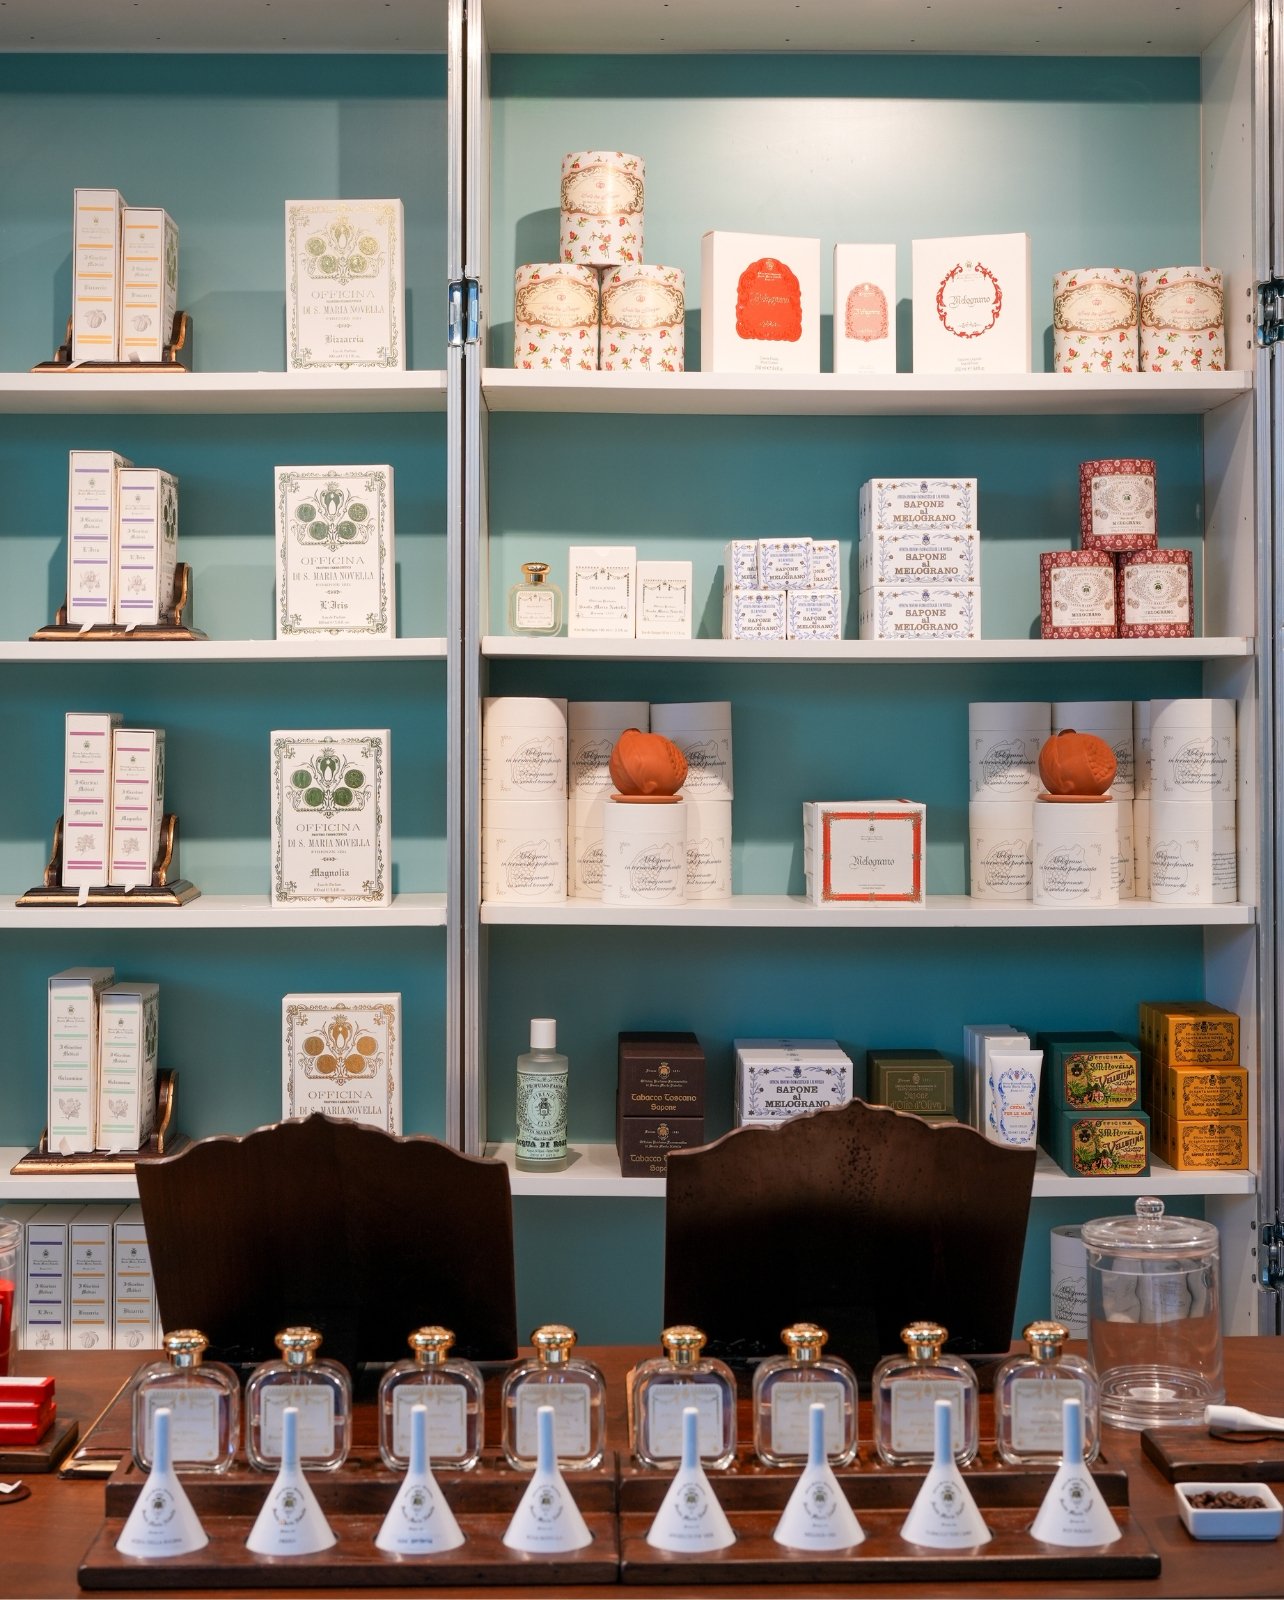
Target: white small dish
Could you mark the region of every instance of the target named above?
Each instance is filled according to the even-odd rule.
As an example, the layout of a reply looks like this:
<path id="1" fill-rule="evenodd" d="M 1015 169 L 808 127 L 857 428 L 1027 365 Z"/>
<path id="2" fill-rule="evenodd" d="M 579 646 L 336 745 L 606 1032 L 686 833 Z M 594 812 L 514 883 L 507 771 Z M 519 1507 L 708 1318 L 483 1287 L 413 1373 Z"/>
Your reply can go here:
<path id="1" fill-rule="evenodd" d="M 1278 1538 L 1284 1525 L 1284 1507 L 1265 1483 L 1230 1481 L 1209 1482 L 1194 1481 L 1178 1483 L 1176 1487 L 1180 1517 L 1190 1534 L 1197 1539 L 1220 1540 L 1270 1540 Z M 1206 1492 L 1219 1493 L 1224 1491 L 1255 1497 L 1263 1503 L 1258 1508 L 1230 1508 L 1200 1507 L 1191 1504 L 1191 1497 Z"/>

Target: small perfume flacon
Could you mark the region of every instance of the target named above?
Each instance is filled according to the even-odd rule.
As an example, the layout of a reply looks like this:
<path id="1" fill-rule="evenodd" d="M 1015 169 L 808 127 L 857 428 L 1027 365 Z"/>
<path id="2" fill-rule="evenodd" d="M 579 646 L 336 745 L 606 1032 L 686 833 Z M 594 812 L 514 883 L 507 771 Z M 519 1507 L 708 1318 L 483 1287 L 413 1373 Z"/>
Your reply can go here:
<path id="1" fill-rule="evenodd" d="M 721 1470 L 733 1462 L 736 1450 L 736 1391 L 734 1375 L 722 1361 L 702 1355 L 707 1339 L 702 1329 L 680 1324 L 664 1330 L 661 1337 L 664 1355 L 639 1364 L 633 1371 L 632 1425 L 635 1457 L 646 1466 L 673 1470 L 683 1461 L 683 1412 L 693 1406 L 698 1412 L 699 1453 L 702 1463 Z"/>
<path id="2" fill-rule="evenodd" d="M 593 1363 L 572 1354 L 577 1336 L 572 1328 L 555 1324 L 538 1327 L 531 1336 L 536 1355 L 521 1362 L 506 1375 L 501 1391 L 502 1447 L 509 1464 L 520 1471 L 533 1470 L 538 1456 L 538 1414 L 541 1406 L 553 1407 L 556 1456 L 560 1467 L 571 1471 L 597 1467 L 603 1458 L 606 1426 L 605 1379 Z"/>
<path id="3" fill-rule="evenodd" d="M 438 1326 L 428 1326 L 415 1330 L 407 1339 L 414 1358 L 394 1365 L 384 1375 L 379 1385 L 380 1453 L 386 1467 L 405 1472 L 411 1459 L 411 1421 L 414 1406 L 426 1407 L 427 1459 L 434 1465 L 467 1469 L 476 1465 L 483 1445 L 484 1385 L 479 1368 L 465 1359 L 448 1357 L 454 1342 L 454 1332 Z"/>
<path id="4" fill-rule="evenodd" d="M 830 1465 L 846 1466 L 857 1458 L 858 1385 L 853 1369 L 839 1357 L 822 1353 L 828 1338 L 826 1330 L 812 1323 L 797 1323 L 781 1331 L 787 1354 L 769 1359 L 756 1367 L 753 1383 L 754 1446 L 759 1459 L 769 1466 L 795 1466 L 809 1461 L 810 1408 L 818 1403 L 824 1406 L 824 1448 Z"/>
<path id="5" fill-rule="evenodd" d="M 1011 1465 L 1060 1465 L 1063 1445 L 1063 1402 L 1069 1398 L 1080 1402 L 1084 1461 L 1092 1462 L 1099 1448 L 1099 1389 L 1096 1371 L 1086 1358 L 1064 1352 L 1068 1329 L 1053 1320 L 1029 1323 L 1022 1331 L 1030 1353 L 1014 1356 L 998 1368 L 994 1382 L 996 1446 L 1000 1459 Z"/>
<path id="6" fill-rule="evenodd" d="M 154 1420 L 157 1409 L 168 1408 L 170 1451 L 174 1466 L 190 1473 L 227 1473 L 235 1457 L 240 1435 L 240 1382 L 231 1368 L 219 1362 L 203 1360 L 209 1340 L 197 1329 L 170 1331 L 162 1340 L 167 1359 L 146 1364 L 136 1375 L 133 1400 L 133 1456 L 139 1469 L 150 1472 L 154 1462 Z"/>
<path id="7" fill-rule="evenodd" d="M 288 1406 L 297 1410 L 297 1436 L 301 1463 L 313 1469 L 334 1470 L 343 1464 L 350 1448 L 352 1408 L 351 1381 L 346 1369 L 336 1362 L 316 1358 L 323 1336 L 312 1328 L 291 1327 L 276 1335 L 275 1342 L 283 1357 L 256 1366 L 246 1385 L 246 1454 L 257 1470 L 276 1471 L 282 1462 L 283 1414 Z"/>
<path id="8" fill-rule="evenodd" d="M 935 1401 L 948 1399 L 951 1409 L 951 1435 L 955 1461 L 962 1466 L 974 1459 L 979 1445 L 978 1384 L 975 1372 L 966 1361 L 942 1351 L 949 1332 L 938 1323 L 922 1322 L 909 1325 L 900 1332 L 907 1353 L 885 1357 L 874 1369 L 872 1384 L 876 1450 L 886 1465 L 931 1465 L 934 1458 Z"/>
<path id="9" fill-rule="evenodd" d="M 526 636 L 549 636 L 557 634 L 562 624 L 563 600 L 561 589 L 548 579 L 549 565 L 541 562 L 527 562 L 522 564 L 523 579 L 509 588 L 508 625 L 510 633 Z"/>

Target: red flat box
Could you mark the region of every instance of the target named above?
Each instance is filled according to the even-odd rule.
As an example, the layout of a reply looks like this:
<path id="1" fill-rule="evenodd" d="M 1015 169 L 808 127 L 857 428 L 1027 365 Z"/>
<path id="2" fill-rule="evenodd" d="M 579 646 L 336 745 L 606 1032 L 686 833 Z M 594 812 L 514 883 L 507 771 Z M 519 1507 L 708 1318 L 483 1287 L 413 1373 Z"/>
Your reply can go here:
<path id="1" fill-rule="evenodd" d="M 7 1405 L 2 1408 L 6 1415 L 0 1418 L 0 1446 L 34 1445 L 39 1443 L 56 1418 L 56 1407 L 52 1399 L 46 1406 Z"/>
<path id="2" fill-rule="evenodd" d="M 20 1404 L 35 1405 L 52 1404 L 55 1397 L 55 1379 L 51 1376 L 34 1377 L 0 1377 L 0 1404 Z"/>
<path id="3" fill-rule="evenodd" d="M 1118 635 L 1122 638 L 1160 637 L 1164 638 L 1193 637 L 1193 584 L 1191 551 L 1187 549 L 1158 549 L 1124 554 L 1117 557 L 1117 597 Z"/>
<path id="4" fill-rule="evenodd" d="M 1157 549 L 1156 465 L 1151 458 L 1119 458 L 1087 461 L 1080 463 L 1080 497 L 1081 545 L 1082 549 L 1116 553 Z M 1121 529 L 1112 528 L 1113 523 L 1123 524 Z"/>
<path id="5" fill-rule="evenodd" d="M 1117 638 L 1116 572 L 1114 557 L 1102 552 L 1083 549 L 1040 553 L 1041 636 L 1045 639 Z"/>

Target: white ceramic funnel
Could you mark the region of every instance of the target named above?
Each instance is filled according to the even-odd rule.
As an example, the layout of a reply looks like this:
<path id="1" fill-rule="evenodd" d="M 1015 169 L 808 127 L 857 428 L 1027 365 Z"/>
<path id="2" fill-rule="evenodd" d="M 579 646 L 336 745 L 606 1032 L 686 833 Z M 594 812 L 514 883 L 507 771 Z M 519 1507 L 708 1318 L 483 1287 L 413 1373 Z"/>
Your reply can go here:
<path id="1" fill-rule="evenodd" d="M 1030 1531 L 1033 1538 L 1050 1545 L 1066 1547 L 1100 1547 L 1118 1541 L 1121 1532 L 1110 1509 L 1106 1506 L 1084 1462 L 1082 1405 L 1080 1399 L 1071 1397 L 1064 1400 L 1062 1409 L 1063 1431 L 1062 1462 L 1047 1492 Z"/>
<path id="2" fill-rule="evenodd" d="M 171 1412 L 167 1406 L 155 1411 L 153 1421 L 152 1470 L 132 1509 L 115 1547 L 122 1554 L 144 1558 L 165 1558 L 196 1551 L 209 1544 L 208 1538 L 172 1465 L 170 1430 Z"/>
<path id="3" fill-rule="evenodd" d="M 246 1543 L 247 1548 L 257 1554 L 280 1556 L 313 1554 L 332 1547 L 337 1540 L 301 1469 L 298 1442 L 298 1409 L 288 1405 L 282 1412 L 282 1443 L 280 1468 Z"/>
<path id="4" fill-rule="evenodd" d="M 803 1550 L 834 1550 L 850 1548 L 862 1543 L 866 1536 L 828 1462 L 824 1439 L 825 1407 L 820 1402 L 811 1404 L 809 1412 L 809 1452 L 807 1464 L 774 1531 L 773 1540 L 788 1547 Z"/>
<path id="5" fill-rule="evenodd" d="M 683 1439 L 682 1460 L 647 1535 L 647 1541 L 652 1547 L 677 1553 L 720 1550 L 735 1544 L 735 1536 L 704 1471 L 700 1458 L 698 1432 L 699 1414 L 695 1406 L 683 1409 Z"/>
<path id="6" fill-rule="evenodd" d="M 465 1537 L 433 1475 L 428 1461 L 426 1440 L 427 1408 L 417 1403 L 412 1408 L 410 1422 L 411 1447 L 408 1470 L 375 1540 L 377 1548 L 393 1553 L 408 1554 L 440 1552 L 457 1548 L 465 1542 Z"/>
<path id="7" fill-rule="evenodd" d="M 1255 1412 L 1238 1406 L 1224 1405 L 1207 1405 L 1204 1411 L 1204 1420 L 1211 1430 L 1218 1433 L 1251 1432 L 1284 1433 L 1284 1418 Z"/>
<path id="8" fill-rule="evenodd" d="M 989 1542 L 992 1536 L 984 1521 L 954 1458 L 952 1439 L 952 1410 L 949 1400 L 940 1399 L 934 1404 L 934 1458 L 932 1466 L 901 1529 L 901 1537 L 912 1543 L 931 1548 L 953 1549 L 975 1547 Z"/>
<path id="9" fill-rule="evenodd" d="M 510 1548 L 536 1554 L 553 1554 L 581 1549 L 590 1544 L 593 1537 L 576 1505 L 558 1466 L 554 1443 L 554 1409 L 550 1406 L 540 1406 L 537 1413 L 538 1439 L 536 1469 L 504 1535 L 504 1544 Z"/>

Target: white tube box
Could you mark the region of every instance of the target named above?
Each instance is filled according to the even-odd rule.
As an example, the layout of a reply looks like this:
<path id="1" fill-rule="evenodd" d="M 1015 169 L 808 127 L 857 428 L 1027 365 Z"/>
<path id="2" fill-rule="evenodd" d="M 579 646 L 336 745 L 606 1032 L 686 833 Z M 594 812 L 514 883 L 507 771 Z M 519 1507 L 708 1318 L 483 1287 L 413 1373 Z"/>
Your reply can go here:
<path id="1" fill-rule="evenodd" d="M 114 728 L 112 740 L 112 793 L 109 874 L 111 884 L 130 888 L 150 885 L 158 852 L 164 803 L 165 769 L 165 735 L 163 730 Z"/>
<path id="2" fill-rule="evenodd" d="M 687 867 L 686 892 L 687 900 L 715 900 L 731 898 L 732 893 L 732 806 L 730 801 L 687 798 L 685 802 Z"/>
<path id="3" fill-rule="evenodd" d="M 985 1087 L 985 1121 L 982 1131 L 991 1142 L 1014 1148 L 1034 1148 L 1037 1143 L 1039 1090 L 1043 1055 L 1041 1050 L 1000 1050 L 993 1058 Z"/>
<path id="4" fill-rule="evenodd" d="M 567 791 L 567 701 L 555 697 L 487 697 L 483 701 L 481 792 L 482 800 L 505 799 L 538 800 L 553 798 L 564 799 Z"/>
<path id="5" fill-rule="evenodd" d="M 666 736 L 679 747 L 688 763 L 688 774 L 681 793 L 689 798 L 730 800 L 734 799 L 731 702 L 655 703 L 651 708 L 651 730 Z"/>
<path id="6" fill-rule="evenodd" d="M 572 898 L 601 899 L 603 888 L 604 817 L 609 790 L 575 791 L 567 801 L 567 895 Z"/>
<path id="7" fill-rule="evenodd" d="M 784 640 L 787 636 L 787 593 L 782 590 L 737 589 L 724 590 L 723 623 L 723 638 L 746 640 Z"/>
<path id="8" fill-rule="evenodd" d="M 128 1206 L 114 1226 L 113 1346 L 122 1349 L 153 1349 L 159 1341 L 159 1333 L 154 1282 L 141 1204 Z"/>
<path id="9" fill-rule="evenodd" d="M 77 189 L 74 193 L 72 277 L 73 281 L 72 361 L 112 362 L 120 358 L 119 337 L 121 282 L 121 222 L 125 201 L 115 189 Z"/>
<path id="10" fill-rule="evenodd" d="M 913 372 L 943 374 L 1031 372 L 1031 242 L 1028 233 L 913 240 L 912 244 L 913 318 Z"/>
<path id="11" fill-rule="evenodd" d="M 1131 701 L 1090 701 L 1086 702 L 1053 702 L 1052 707 L 1052 729 L 1054 733 L 1069 730 L 1096 735 L 1111 747 L 1117 763 L 1116 775 L 1108 792 L 1111 798 L 1117 800 L 1132 800 L 1134 792 L 1133 710 Z"/>
<path id="12" fill-rule="evenodd" d="M 971 798 L 975 801 L 1033 801 L 1042 788 L 1038 770 L 1039 753 L 1051 732 L 1051 706 L 1049 702 L 975 702 L 969 704 L 969 770 Z"/>
<path id="13" fill-rule="evenodd" d="M 286 200 L 285 205 L 286 324 L 286 371 L 342 368 L 346 370 L 405 370 L 404 216 L 401 199 Z"/>
<path id="14" fill-rule="evenodd" d="M 686 903 L 687 857 L 687 826 L 684 801 L 679 796 L 674 804 L 635 803 L 612 795 L 605 804 L 603 838 L 603 904 L 634 907 L 682 905 Z"/>
<path id="15" fill-rule="evenodd" d="M 1097 268 L 1087 267 L 1060 271 L 1053 279 L 1053 310 L 1054 370 L 1067 374 L 1120 372 L 1131 373 L 1137 371 L 1139 311 L 1137 277 L 1131 270 L 1115 267 Z"/>
<path id="16" fill-rule="evenodd" d="M 1217 371 L 1225 369 L 1224 290 L 1223 274 L 1217 269 L 1201 265 L 1158 268 L 1140 272 L 1138 279 L 1140 306 L 1140 372 L 1165 372 Z"/>
<path id="17" fill-rule="evenodd" d="M 161 469 L 125 467 L 118 472 L 118 526 L 116 554 L 114 618 L 117 625 L 128 629 L 141 625 L 155 625 L 168 620 L 172 612 L 178 536 L 178 479 Z"/>
<path id="18" fill-rule="evenodd" d="M 152 1132 L 155 1119 L 158 1046 L 159 984 L 153 983 L 116 984 L 102 991 L 99 1003 L 99 1084 L 97 1148 L 110 1152 L 136 1150 L 146 1143 Z"/>
<path id="19" fill-rule="evenodd" d="M 282 998 L 282 1118 L 302 1117 L 317 1113 L 358 1122 L 394 1135 L 402 1133 L 402 998 L 400 992 L 368 993 L 289 993 Z"/>
<path id="20" fill-rule="evenodd" d="M 67 618 L 68 623 L 81 627 L 112 624 L 114 617 L 116 559 L 118 472 L 132 464 L 125 458 L 111 451 L 69 451 Z"/>
<path id="21" fill-rule="evenodd" d="M 1114 864 L 1118 853 L 1118 803 L 1113 800 L 1080 804 L 1041 800 L 1035 802 L 1033 902 L 1037 905 L 1101 908 L 1117 904 Z"/>
<path id="22" fill-rule="evenodd" d="M 1167 801 L 1155 796 L 1150 803 L 1150 897 L 1153 901 L 1177 905 L 1205 905 L 1234 903 L 1237 897 L 1237 849 L 1235 804 L 1231 801 Z"/>
<path id="23" fill-rule="evenodd" d="M 804 853 L 808 898 L 814 904 L 855 902 L 922 905 L 925 901 L 926 849 L 926 807 L 923 803 L 902 799 L 803 803 Z"/>
<path id="24" fill-rule="evenodd" d="M 760 538 L 757 543 L 758 575 L 757 588 L 761 590 L 780 590 L 803 589 L 812 587 L 812 542 L 809 536 Z"/>
<path id="25" fill-rule="evenodd" d="M 1151 790 L 1154 801 L 1233 801 L 1236 797 L 1236 706 L 1233 698 L 1212 699 L 1167 699 L 1150 701 L 1151 735 Z"/>
<path id="26" fill-rule="evenodd" d="M 514 296 L 514 368 L 539 372 L 596 371 L 599 363 L 600 303 L 598 272 L 594 267 L 560 263 L 523 264 L 516 269 Z"/>
<path id="27" fill-rule="evenodd" d="M 1150 819 L 1151 801 L 1149 797 L 1136 797 L 1133 803 L 1134 893 L 1136 899 L 1150 899 Z"/>
<path id="28" fill-rule="evenodd" d="M 934 585 L 879 585 L 863 590 L 858 597 L 858 630 L 861 640 L 899 640 L 909 642 L 929 640 L 965 640 L 981 638 L 980 585 L 956 586 Z"/>
<path id="29" fill-rule="evenodd" d="M 809 1112 L 843 1106 L 851 1100 L 853 1092 L 853 1063 L 834 1039 L 746 1038 L 734 1040 L 735 1066 L 734 1123 L 738 1126 L 758 1124 L 772 1125 Z"/>
<path id="30" fill-rule="evenodd" d="M 599 364 L 602 371 L 681 372 L 685 370 L 685 275 L 680 268 L 638 263 L 618 266 L 602 274 Z"/>
<path id="31" fill-rule="evenodd" d="M 1152 701 L 1133 701 L 1134 792 L 1135 799 L 1149 798 L 1151 794 L 1152 778 L 1152 737 L 1151 733 Z"/>
<path id="32" fill-rule="evenodd" d="M 693 566 L 689 560 L 638 560 L 637 565 L 636 637 L 654 639 L 688 639 L 692 636 Z"/>
<path id="33" fill-rule="evenodd" d="M 996 1024 L 984 1025 L 970 1024 L 963 1027 L 963 1049 L 967 1103 L 967 1120 L 969 1125 L 979 1130 L 982 1126 L 984 1105 L 983 1085 L 988 1069 L 988 1054 L 991 1039 L 1005 1040 L 1008 1048 L 1029 1048 L 1029 1039 L 1009 1024 Z"/>
<path id="34" fill-rule="evenodd" d="M 1033 860 L 1034 801 L 1032 797 L 1024 800 L 972 800 L 969 805 L 969 836 L 970 892 L 974 899 L 1029 900 L 1032 894 Z"/>
<path id="35" fill-rule="evenodd" d="M 636 547 L 616 546 L 570 546 L 568 553 L 568 637 L 635 637 L 636 581 Z"/>
<path id="36" fill-rule="evenodd" d="M 792 640 L 836 640 L 842 637 L 841 591 L 837 588 L 789 590 L 786 594 L 786 637 Z"/>
<path id="37" fill-rule="evenodd" d="M 561 794 L 545 800 L 483 799 L 482 812 L 481 871 L 483 900 L 528 903 L 560 902 L 567 898 L 567 809 L 565 797 Z"/>
<path id="38" fill-rule="evenodd" d="M 52 976 L 48 982 L 48 1146 L 50 1153 L 65 1154 L 93 1151 L 96 1147 L 96 1125 L 98 1090 L 98 1005 L 101 992 L 116 981 L 113 968 L 71 968 Z"/>
<path id="39" fill-rule="evenodd" d="M 1134 810 L 1135 802 L 1124 800 L 1116 803 L 1118 827 L 1116 853 L 1112 868 L 1116 889 L 1117 899 L 1121 901 L 1136 898 L 1135 873 Z"/>
<path id="40" fill-rule="evenodd" d="M 66 1350 L 70 1289 L 68 1263 L 69 1228 L 83 1208 L 76 1203 L 59 1203 L 43 1206 L 28 1223 L 26 1230 L 26 1264 L 25 1317 L 20 1342 L 24 1350 Z"/>
<path id="41" fill-rule="evenodd" d="M 629 728 L 649 732 L 650 708 L 646 701 L 630 702 L 567 701 L 565 718 L 569 779 L 569 794 L 572 800 L 610 792 L 613 787 L 609 766 L 612 751 L 621 734 Z M 497 737 L 503 737 L 496 726 Z"/>
<path id="42" fill-rule="evenodd" d="M 819 239 L 709 231 L 703 236 L 701 247 L 701 365 L 704 372 L 814 374 L 820 371 Z"/>
<path id="43" fill-rule="evenodd" d="M 272 851 L 271 903 L 314 903 L 388 906 L 392 900 L 390 730 L 386 729 L 337 730 L 274 730 L 270 736 L 271 847 Z"/>
<path id="44" fill-rule="evenodd" d="M 834 254 L 833 371 L 840 374 L 892 374 L 897 370 L 896 318 L 896 248 L 894 244 L 836 244 Z"/>
<path id="45" fill-rule="evenodd" d="M 977 527 L 977 479 L 912 478 L 874 479 L 864 482 L 859 493 L 859 533 L 863 537 L 871 533 L 906 533 L 942 529 L 975 531 Z"/>
<path id="46" fill-rule="evenodd" d="M 105 886 L 109 883 L 108 856 L 110 840 L 111 758 L 112 730 L 122 721 L 119 713 L 68 713 L 65 720 L 65 755 L 61 885 L 79 888 Z"/>
<path id="47" fill-rule="evenodd" d="M 68 1349 L 109 1349 L 112 1345 L 112 1328 L 114 1269 L 114 1226 L 126 1208 L 121 1204 L 100 1203 L 85 1205 L 70 1225 L 68 1244 Z"/>
<path id="48" fill-rule="evenodd" d="M 941 584 L 952 586 L 977 584 L 980 579 L 980 536 L 975 529 L 923 529 L 891 531 L 873 529 L 861 535 L 858 544 L 858 580 L 861 590 L 880 585 Z"/>
<path id="49" fill-rule="evenodd" d="M 120 360 L 131 362 L 160 362 L 170 341 L 177 305 L 179 231 L 164 209 L 125 206 L 122 215 L 122 271 Z"/>

